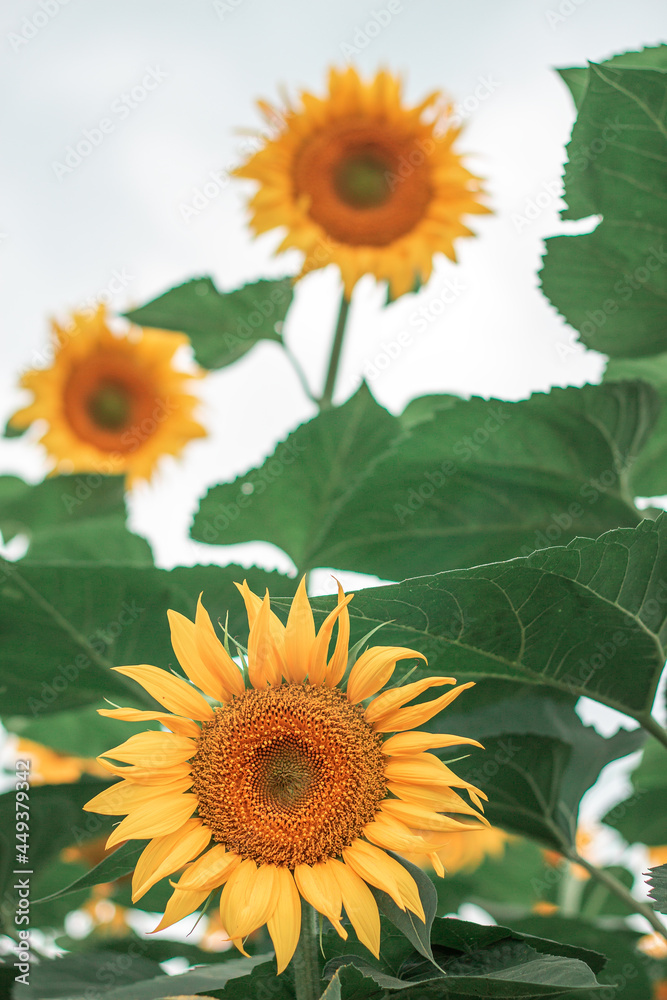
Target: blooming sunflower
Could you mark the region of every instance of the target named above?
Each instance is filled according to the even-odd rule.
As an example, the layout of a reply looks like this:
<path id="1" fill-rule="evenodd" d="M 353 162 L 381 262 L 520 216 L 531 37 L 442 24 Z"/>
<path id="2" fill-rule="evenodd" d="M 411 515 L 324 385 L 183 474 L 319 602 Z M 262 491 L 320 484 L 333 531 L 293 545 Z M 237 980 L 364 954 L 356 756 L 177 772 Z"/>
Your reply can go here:
<path id="1" fill-rule="evenodd" d="M 133 902 L 162 878 L 188 866 L 177 882 L 157 931 L 192 913 L 220 886 L 220 918 L 230 938 L 243 953 L 243 938 L 265 924 L 274 941 L 279 973 L 288 965 L 300 937 L 301 896 L 328 919 L 342 938 L 348 936 L 341 922 L 343 906 L 361 942 L 378 955 L 380 935 L 379 912 L 369 884 L 387 892 L 399 907 L 424 918 L 418 890 L 409 872 L 385 851 L 428 853 L 442 874 L 435 850 L 450 832 L 484 823 L 479 791 L 456 775 L 428 749 L 477 742 L 456 736 L 409 731 L 446 707 L 471 684 L 462 684 L 423 704 L 407 705 L 427 689 L 456 683 L 450 677 L 429 677 L 379 694 L 401 659 L 425 656 L 409 648 L 376 646 L 365 650 L 351 668 L 345 691 L 340 686 L 348 664 L 349 602 L 339 585 L 338 604 L 316 632 L 304 582 L 300 582 L 285 627 L 271 610 L 268 592 L 262 601 L 245 584 L 239 586 L 249 618 L 247 673 L 249 684 L 220 641 L 200 597 L 194 622 L 170 610 L 171 639 L 177 658 L 191 682 L 149 664 L 113 668 L 139 682 L 168 712 L 116 708 L 99 710 L 102 715 L 128 721 L 157 720 L 170 730 L 135 735 L 99 758 L 111 773 L 123 778 L 87 803 L 86 810 L 125 817 L 110 836 L 107 847 L 132 838 L 152 838 L 139 858 L 133 877 Z M 329 646 L 337 624 L 336 642 L 329 658 Z M 453 789 L 466 789 L 469 803 Z M 418 831 L 431 831 L 428 842 Z"/>
<path id="2" fill-rule="evenodd" d="M 34 401 L 13 415 L 9 423 L 16 429 L 26 428 L 36 419 L 45 419 L 50 425 L 40 439 L 53 461 L 55 472 L 101 472 L 105 474 L 126 474 L 129 483 L 150 477 L 160 456 L 166 453 L 179 454 L 190 439 L 205 436 L 206 430 L 191 416 L 199 401 L 184 390 L 194 376 L 176 370 L 172 364 L 175 351 L 189 340 L 184 334 L 132 327 L 126 336 L 117 336 L 109 329 L 105 308 L 101 306 L 94 315 L 75 313 L 69 328 L 53 323 L 53 359 L 50 367 L 30 370 L 22 376 L 20 384 L 34 393 Z"/>
<path id="3" fill-rule="evenodd" d="M 400 79 L 382 70 L 366 85 L 353 67 L 329 72 L 329 95 L 322 99 L 303 91 L 299 108 L 289 107 L 284 115 L 263 101 L 258 104 L 275 134 L 236 171 L 237 176 L 258 181 L 260 186 L 250 203 L 252 213 L 251 226 L 257 234 L 282 226 L 288 229 L 278 251 L 296 246 L 306 254 L 302 274 L 334 262 L 340 269 L 347 299 L 359 278 L 367 272 L 388 281 L 393 298 L 413 290 L 417 282 L 426 282 L 432 271 L 432 256 L 439 251 L 455 261 L 454 239 L 473 235 L 461 217 L 490 211 L 478 200 L 482 190 L 480 179 L 467 170 L 452 147 L 461 129 L 450 120 L 451 105 L 443 104 L 440 92 L 434 92 L 412 109 L 402 105 Z"/>

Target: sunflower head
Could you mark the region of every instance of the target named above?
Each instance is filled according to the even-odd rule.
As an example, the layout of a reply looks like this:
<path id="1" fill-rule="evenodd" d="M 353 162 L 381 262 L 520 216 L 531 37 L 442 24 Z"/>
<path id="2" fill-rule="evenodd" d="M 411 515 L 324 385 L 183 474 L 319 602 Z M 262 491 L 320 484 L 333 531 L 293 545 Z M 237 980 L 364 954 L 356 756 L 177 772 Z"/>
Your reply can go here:
<path id="1" fill-rule="evenodd" d="M 302 580 L 284 626 L 271 609 L 268 592 L 262 601 L 244 584 L 240 587 L 250 623 L 247 658 L 242 672 L 221 643 L 200 598 L 194 622 L 169 611 L 173 648 L 187 678 L 147 665 L 114 668 L 139 682 L 165 709 L 152 712 L 126 708 L 100 709 L 102 715 L 128 721 L 155 720 L 168 729 L 135 735 L 99 758 L 106 770 L 122 779 L 87 803 L 86 810 L 125 816 L 108 839 L 108 848 L 130 838 L 149 839 L 133 875 L 133 901 L 139 900 L 154 883 L 184 868 L 158 928 L 163 929 L 191 913 L 220 888 L 220 920 L 241 952 L 244 938 L 266 923 L 275 946 L 279 972 L 289 963 L 299 939 L 302 897 L 327 918 L 342 938 L 348 935 L 341 922 L 344 908 L 361 942 L 378 955 L 381 923 L 371 887 L 387 892 L 400 908 L 424 917 L 416 884 L 405 867 L 386 851 L 427 855 L 442 875 L 443 867 L 437 853 L 454 831 L 476 829 L 487 823 L 482 814 L 482 793 L 461 778 L 429 750 L 477 741 L 456 736 L 412 731 L 451 703 L 469 684 L 456 686 L 453 678 L 432 676 L 395 688 L 386 688 L 399 659 L 426 659 L 420 652 L 403 647 L 371 646 L 348 669 L 349 601 L 339 586 L 338 604 L 317 630 Z M 409 703 L 432 687 L 448 687 L 446 693 L 416 705 Z"/>
<path id="2" fill-rule="evenodd" d="M 455 261 L 454 239 L 474 235 L 461 219 L 466 215 L 489 212 L 480 200 L 481 180 L 466 169 L 453 145 L 461 129 L 450 121 L 451 109 L 436 91 L 415 107 L 406 107 L 401 100 L 401 80 L 382 70 L 368 83 L 363 82 L 353 67 L 342 70 L 330 69 L 328 95 L 322 98 L 303 92 L 298 107 L 290 107 L 281 115 L 264 101 L 259 105 L 274 134 L 235 173 L 260 183 L 251 203 L 251 225 L 258 234 L 279 226 L 287 229 L 279 250 L 296 247 L 306 254 L 302 274 L 333 262 L 340 268 L 347 298 L 362 274 L 369 273 L 388 282 L 393 298 L 412 290 L 431 275 L 433 254 L 442 253 Z"/>
<path id="3" fill-rule="evenodd" d="M 101 472 L 105 474 L 126 474 L 129 482 L 150 477 L 161 455 L 180 453 L 190 439 L 206 435 L 205 429 L 191 416 L 199 401 L 185 390 L 195 376 L 178 371 L 173 365 L 174 353 L 189 340 L 185 335 L 157 330 L 142 330 L 134 326 L 125 336 L 115 335 L 109 327 L 105 310 L 102 305 L 95 314 L 75 313 L 69 327 L 52 326 L 52 360 L 50 366 L 28 371 L 21 377 L 21 386 L 32 391 L 34 400 L 11 417 L 10 424 L 17 429 L 24 429 L 37 419 L 45 419 L 49 425 L 41 440 L 52 460 L 54 472 Z"/>

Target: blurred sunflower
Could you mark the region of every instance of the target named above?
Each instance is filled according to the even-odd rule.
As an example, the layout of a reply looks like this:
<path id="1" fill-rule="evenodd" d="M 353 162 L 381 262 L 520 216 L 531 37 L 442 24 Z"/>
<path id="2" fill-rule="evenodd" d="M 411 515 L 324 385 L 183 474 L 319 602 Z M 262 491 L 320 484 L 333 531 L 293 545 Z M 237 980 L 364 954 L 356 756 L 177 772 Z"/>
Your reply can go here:
<path id="1" fill-rule="evenodd" d="M 200 401 L 185 390 L 195 376 L 176 370 L 172 365 L 174 354 L 180 346 L 189 342 L 184 334 L 132 327 L 126 336 L 117 336 L 109 329 L 105 308 L 101 306 L 94 315 L 75 313 L 69 328 L 53 323 L 53 359 L 50 367 L 30 370 L 21 377 L 20 385 L 34 393 L 34 401 L 11 416 L 10 425 L 17 429 L 27 428 L 34 420 L 45 419 L 50 425 L 40 439 L 53 461 L 54 472 L 100 472 L 106 474 L 126 474 L 129 486 L 138 479 L 149 479 L 160 457 L 166 453 L 178 455 L 192 438 L 206 436 L 206 431 L 191 415 Z"/>
<path id="2" fill-rule="evenodd" d="M 168 711 L 164 713 L 121 708 L 99 710 L 103 715 L 129 721 L 156 720 L 172 731 L 139 733 L 100 758 L 111 773 L 124 779 L 89 801 L 86 810 L 125 816 L 108 840 L 109 847 L 128 839 L 152 838 L 139 858 L 133 878 L 133 902 L 153 885 L 195 859 L 179 878 L 157 930 L 167 927 L 200 907 L 213 890 L 221 887 L 220 918 L 231 940 L 243 952 L 243 939 L 265 923 L 274 942 L 279 972 L 289 963 L 300 936 L 301 896 L 329 919 L 341 937 L 348 936 L 340 923 L 343 905 L 360 940 L 377 956 L 380 938 L 379 912 L 368 884 L 387 892 L 399 907 L 424 917 L 417 887 L 408 870 L 385 852 L 389 850 L 428 854 L 442 874 L 436 851 L 453 831 L 485 824 L 479 790 L 457 776 L 428 749 L 463 744 L 481 745 L 469 738 L 408 731 L 433 717 L 472 684 L 463 684 L 428 702 L 409 706 L 410 701 L 430 688 L 456 683 L 451 677 L 429 677 L 377 694 L 390 680 L 398 660 L 424 655 L 408 648 L 379 646 L 367 649 L 352 666 L 345 691 L 339 686 L 348 665 L 349 602 L 339 586 L 338 604 L 316 632 L 303 580 L 284 626 L 270 609 L 269 594 L 261 601 L 245 584 L 241 587 L 250 625 L 247 669 L 249 684 L 220 641 L 200 598 L 194 623 L 176 612 L 169 612 L 173 648 L 189 680 L 218 704 L 214 707 L 184 679 L 148 664 L 114 668 L 139 682 Z M 331 658 L 328 649 L 337 623 L 338 632 Z M 466 789 L 469 803 L 453 789 Z M 419 831 L 431 831 L 428 841 Z"/>
<path id="3" fill-rule="evenodd" d="M 507 842 L 512 839 L 510 835 L 498 828 L 490 826 L 476 829 L 453 832 L 447 838 L 446 845 L 435 852 L 448 876 L 461 871 L 469 873 L 478 868 L 487 857 L 499 858 L 503 855 Z M 420 865 L 420 856 L 407 853 L 405 858 Z M 428 841 L 428 834 L 424 837 Z"/>
<path id="4" fill-rule="evenodd" d="M 430 278 L 433 254 L 440 252 L 456 261 L 454 242 L 457 237 L 474 235 L 461 218 L 490 211 L 479 199 L 483 193 L 480 179 L 463 166 L 461 155 L 452 150 L 461 128 L 450 120 L 451 108 L 436 90 L 412 109 L 402 103 L 401 80 L 382 70 L 366 85 L 353 67 L 344 70 L 330 69 L 328 95 L 322 99 L 303 91 L 299 108 L 288 107 L 284 115 L 263 101 L 258 104 L 275 134 L 236 171 L 237 176 L 258 181 L 260 186 L 251 201 L 251 226 L 258 235 L 279 226 L 288 229 L 278 251 L 294 247 L 306 254 L 301 275 L 334 262 L 340 269 L 347 299 L 356 283 L 367 272 L 387 281 L 394 299 Z"/>
<path id="5" fill-rule="evenodd" d="M 17 760 L 30 760 L 30 783 L 34 786 L 44 784 L 60 784 L 77 782 L 84 773 L 96 776 L 105 776 L 105 772 L 95 758 L 83 758 L 61 753 L 41 743 L 20 737 L 17 741 L 15 753 Z"/>

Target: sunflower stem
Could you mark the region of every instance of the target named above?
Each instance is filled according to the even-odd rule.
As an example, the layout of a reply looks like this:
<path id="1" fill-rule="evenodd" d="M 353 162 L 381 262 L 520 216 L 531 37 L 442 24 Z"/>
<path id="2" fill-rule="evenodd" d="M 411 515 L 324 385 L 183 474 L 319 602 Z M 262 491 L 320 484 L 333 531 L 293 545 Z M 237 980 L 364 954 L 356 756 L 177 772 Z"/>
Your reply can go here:
<path id="1" fill-rule="evenodd" d="M 321 978 L 318 954 L 318 942 L 317 911 L 302 898 L 301 931 L 299 941 L 292 962 L 294 977 L 296 1000 L 318 1000 L 321 993 Z"/>
<path id="2" fill-rule="evenodd" d="M 346 328 L 350 304 L 343 291 L 340 305 L 325 384 L 322 396 L 319 400 L 320 410 L 332 408 L 332 402 Z"/>
<path id="3" fill-rule="evenodd" d="M 569 859 L 585 868 L 593 878 L 624 902 L 633 911 L 644 916 L 656 932 L 667 940 L 667 929 L 649 903 L 638 901 L 623 884 L 608 872 L 592 864 L 578 854 L 573 848 L 566 853 Z"/>
<path id="4" fill-rule="evenodd" d="M 637 720 L 641 723 L 643 728 L 666 747 L 667 747 L 667 730 L 657 722 L 657 721 L 652 715 L 648 715 Z"/>

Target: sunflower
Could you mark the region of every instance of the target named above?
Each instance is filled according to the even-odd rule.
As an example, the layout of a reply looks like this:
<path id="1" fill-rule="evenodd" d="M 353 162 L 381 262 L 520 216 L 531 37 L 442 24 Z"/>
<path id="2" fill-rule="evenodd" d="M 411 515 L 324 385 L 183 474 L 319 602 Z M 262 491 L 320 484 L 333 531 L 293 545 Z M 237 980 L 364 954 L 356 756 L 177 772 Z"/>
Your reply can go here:
<path id="1" fill-rule="evenodd" d="M 293 247 L 305 252 L 302 274 L 334 262 L 340 269 L 348 300 L 355 284 L 366 272 L 388 282 L 394 299 L 430 278 L 433 254 L 443 253 L 455 262 L 454 239 L 474 235 L 462 221 L 462 216 L 489 212 L 479 199 L 482 189 L 480 179 L 467 170 L 452 147 L 461 129 L 450 118 L 451 108 L 436 91 L 412 109 L 402 105 L 400 79 L 382 70 L 366 85 L 352 66 L 344 71 L 330 69 L 328 97 L 320 98 L 303 91 L 299 107 L 281 113 L 265 102 L 258 103 L 274 135 L 236 171 L 237 176 L 258 181 L 261 186 L 251 201 L 251 226 L 258 235 L 279 226 L 288 229 L 278 251 Z"/>
<path id="2" fill-rule="evenodd" d="M 369 885 L 385 891 L 399 907 L 424 919 L 419 894 L 412 876 L 387 850 L 430 854 L 437 870 L 443 871 L 435 851 L 453 830 L 472 828 L 484 822 L 479 791 L 456 775 L 429 749 L 477 742 L 456 736 L 408 731 L 439 713 L 472 684 L 463 684 L 423 704 L 407 704 L 430 688 L 456 684 L 450 677 L 430 677 L 377 693 L 389 682 L 398 660 L 426 657 L 410 648 L 383 646 L 368 647 L 351 667 L 345 690 L 340 687 L 348 663 L 349 601 L 339 586 L 338 604 L 316 632 L 304 581 L 300 582 L 285 627 L 271 610 L 268 592 L 263 600 L 239 584 L 249 619 L 247 678 L 226 652 L 200 599 L 194 622 L 171 610 L 169 616 L 174 652 L 191 682 L 148 664 L 113 668 L 139 682 L 168 712 L 116 708 L 99 710 L 102 715 L 128 721 L 157 720 L 169 730 L 137 734 L 99 758 L 110 773 L 123 778 L 87 803 L 86 810 L 125 817 L 110 836 L 107 847 L 132 838 L 152 838 L 139 858 L 133 878 L 133 901 L 138 901 L 153 884 L 187 866 L 177 882 L 157 931 L 169 926 L 198 908 L 221 886 L 220 918 L 230 938 L 243 954 L 243 939 L 265 923 L 274 942 L 279 973 L 288 965 L 300 937 L 301 897 L 326 916 L 341 937 L 348 937 L 341 923 L 343 906 L 361 942 L 378 956 L 380 931 L 378 908 Z M 454 792 L 465 788 L 470 803 Z M 334 649 L 328 656 L 335 626 L 337 631 Z M 430 831 L 428 842 L 418 831 Z"/>
<path id="3" fill-rule="evenodd" d="M 34 393 L 34 402 L 11 416 L 10 425 L 22 430 L 39 418 L 48 421 L 49 427 L 40 439 L 53 461 L 53 472 L 96 472 L 127 475 L 129 484 L 140 479 L 149 479 L 160 456 L 166 453 L 179 454 L 190 439 L 206 435 L 205 429 L 191 416 L 199 401 L 184 390 L 194 376 L 175 370 L 172 358 L 179 347 L 190 342 L 184 334 L 132 327 L 125 336 L 117 336 L 109 329 L 105 308 L 101 305 L 95 314 L 74 313 L 70 327 L 62 327 L 53 322 L 53 359 L 50 367 L 30 370 L 22 376 L 20 385 Z"/>

